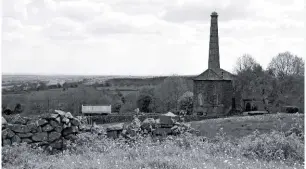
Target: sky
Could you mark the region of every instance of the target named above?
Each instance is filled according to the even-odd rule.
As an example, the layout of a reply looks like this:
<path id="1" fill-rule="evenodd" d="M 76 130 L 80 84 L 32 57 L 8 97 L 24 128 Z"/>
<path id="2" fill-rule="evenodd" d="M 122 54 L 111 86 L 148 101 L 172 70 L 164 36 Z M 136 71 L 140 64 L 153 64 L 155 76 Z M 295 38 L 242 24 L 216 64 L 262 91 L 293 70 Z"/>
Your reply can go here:
<path id="1" fill-rule="evenodd" d="M 209 31 L 210 25 L 210 14 L 214 11 L 218 12 L 220 64 L 223 69 L 233 72 L 237 58 L 246 53 L 252 55 L 265 69 L 274 56 L 282 52 L 288 51 L 305 59 L 304 40 L 304 0 L 296 0 L 192 0 L 2 0 L 2 43 L 1 49 L 2 73 L 17 74 L 53 74 L 76 75 L 195 75 L 202 73 L 208 66 Z"/>

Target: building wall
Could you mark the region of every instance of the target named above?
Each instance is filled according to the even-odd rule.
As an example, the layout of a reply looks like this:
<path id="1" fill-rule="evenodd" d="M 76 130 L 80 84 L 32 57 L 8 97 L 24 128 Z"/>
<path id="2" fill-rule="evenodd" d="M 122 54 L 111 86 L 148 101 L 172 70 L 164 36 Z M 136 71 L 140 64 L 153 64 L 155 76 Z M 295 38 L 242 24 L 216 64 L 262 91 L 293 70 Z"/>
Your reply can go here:
<path id="1" fill-rule="evenodd" d="M 208 115 L 221 115 L 226 113 L 230 110 L 232 105 L 233 91 L 232 81 L 226 80 L 213 81 L 211 80 L 205 80 L 201 81 L 194 81 L 194 111 L 195 113 L 200 112 L 206 113 Z"/>

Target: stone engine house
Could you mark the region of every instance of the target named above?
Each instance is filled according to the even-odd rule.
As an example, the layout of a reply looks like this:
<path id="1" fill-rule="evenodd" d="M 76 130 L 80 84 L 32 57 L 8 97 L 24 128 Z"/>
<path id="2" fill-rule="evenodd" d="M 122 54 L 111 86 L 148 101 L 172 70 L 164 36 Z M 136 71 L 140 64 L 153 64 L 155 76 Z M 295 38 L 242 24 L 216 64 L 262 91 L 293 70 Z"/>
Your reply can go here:
<path id="1" fill-rule="evenodd" d="M 220 115 L 224 115 L 229 113 L 235 106 L 235 101 L 233 87 L 233 80 L 234 76 L 230 73 L 220 68 L 219 44 L 218 29 L 218 15 L 215 11 L 211 15 L 210 39 L 209 46 L 209 52 L 208 69 L 193 79 L 193 86 L 194 99 L 193 104 L 194 112 L 198 114 L 205 114 L 209 116 Z"/>

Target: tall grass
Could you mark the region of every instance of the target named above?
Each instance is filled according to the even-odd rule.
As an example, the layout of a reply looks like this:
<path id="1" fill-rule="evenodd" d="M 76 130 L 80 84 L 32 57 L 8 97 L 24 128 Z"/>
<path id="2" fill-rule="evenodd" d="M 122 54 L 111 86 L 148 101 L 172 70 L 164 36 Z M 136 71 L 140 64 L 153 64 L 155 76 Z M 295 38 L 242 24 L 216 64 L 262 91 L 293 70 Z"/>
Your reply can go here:
<path id="1" fill-rule="evenodd" d="M 163 139 L 153 139 L 149 137 L 140 137 L 134 142 L 127 142 L 123 139 L 115 140 L 108 139 L 101 135 L 86 133 L 80 134 L 78 140 L 74 143 L 70 144 L 69 149 L 57 154 L 51 155 L 47 152 L 39 148 L 32 148 L 28 145 L 24 144 L 20 146 L 7 147 L 3 147 L 2 152 L 2 165 L 4 169 L 25 168 L 41 168 L 58 169 L 65 168 L 80 169 L 87 168 L 91 169 L 106 168 L 129 168 L 133 169 L 146 168 L 176 169 L 227 168 L 299 168 L 303 168 L 304 155 L 303 151 L 304 143 L 300 137 L 293 135 L 285 137 L 284 133 L 275 131 L 270 134 L 261 134 L 256 131 L 252 134 L 236 140 L 230 140 L 226 138 L 224 133 L 221 130 L 215 138 L 211 139 L 203 137 L 198 137 L 186 134 L 178 137 L 170 137 Z"/>

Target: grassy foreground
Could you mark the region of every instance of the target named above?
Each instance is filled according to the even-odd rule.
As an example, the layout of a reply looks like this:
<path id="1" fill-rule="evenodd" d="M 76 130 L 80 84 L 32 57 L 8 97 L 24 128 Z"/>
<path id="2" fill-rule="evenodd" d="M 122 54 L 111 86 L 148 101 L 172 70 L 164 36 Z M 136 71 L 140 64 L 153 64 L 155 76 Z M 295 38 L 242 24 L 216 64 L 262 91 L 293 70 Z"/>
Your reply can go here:
<path id="1" fill-rule="evenodd" d="M 51 155 L 41 149 L 33 149 L 26 145 L 21 145 L 13 147 L 3 147 L 2 152 L 2 167 L 6 169 L 24 168 L 59 169 L 64 168 L 79 169 L 122 168 L 141 169 L 139 168 L 183 169 L 222 168 L 220 169 L 232 168 L 239 169 L 254 168 L 259 169 L 264 168 L 277 168 L 281 169 L 288 168 L 304 168 L 304 140 L 297 136 L 293 135 L 286 137 L 283 131 L 273 131 L 270 133 L 262 133 L 259 131 L 254 131 L 247 135 L 234 139 L 230 139 L 224 131 L 219 130 L 217 135 L 211 138 L 186 135 L 176 137 L 171 137 L 159 141 L 149 138 L 139 137 L 136 142 L 126 142 L 123 140 L 114 141 L 98 135 L 87 133 L 80 134 L 76 143 L 70 145 L 68 150 L 55 155 Z M 298 119 L 293 125 L 303 127 Z M 223 123 L 222 119 L 217 119 L 216 125 Z M 245 120 L 251 118 L 245 116 Z M 253 120 L 260 117 L 252 117 Z M 292 120 L 296 117 L 292 115 Z M 243 121 L 243 118 L 238 119 Z"/>

